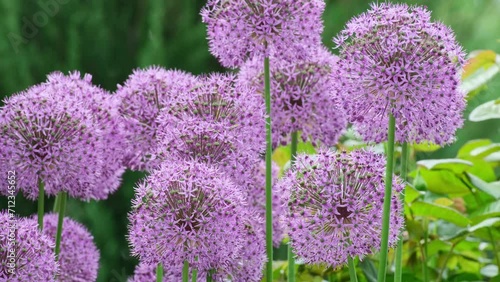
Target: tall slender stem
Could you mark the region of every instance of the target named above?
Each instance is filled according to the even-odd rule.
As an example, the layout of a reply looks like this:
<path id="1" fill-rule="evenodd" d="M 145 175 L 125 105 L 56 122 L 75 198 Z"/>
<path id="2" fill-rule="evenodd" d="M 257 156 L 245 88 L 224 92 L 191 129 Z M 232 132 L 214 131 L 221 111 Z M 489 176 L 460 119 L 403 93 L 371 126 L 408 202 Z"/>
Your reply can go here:
<path id="1" fill-rule="evenodd" d="M 395 273 L 394 282 L 402 282 L 402 268 L 403 246 L 403 239 L 401 234 L 396 248 L 395 269 Z M 406 183 L 407 179 L 408 163 L 409 151 L 409 147 L 406 142 L 402 144 L 401 170 L 400 177 Z M 405 186 L 401 193 L 402 206 L 402 210 L 404 210 L 405 200 L 404 202 L 405 193 L 405 189 L 406 185 Z"/>
<path id="2" fill-rule="evenodd" d="M 156 271 L 156 282 L 162 282 L 163 280 L 163 268 L 161 263 L 160 262 L 157 266 Z"/>
<path id="3" fill-rule="evenodd" d="M 53 208 L 53 212 L 57 213 L 59 211 L 60 201 L 60 194 L 57 194 L 54 202 Z"/>
<path id="4" fill-rule="evenodd" d="M 444 273 L 445 268 L 446 270 L 446 266 L 448 262 L 448 261 L 451 256 L 456 245 L 457 244 L 453 243 L 444 261 L 443 266 L 440 270 L 438 276 L 436 280 L 436 282 L 440 282 Z"/>
<path id="5" fill-rule="evenodd" d="M 348 267 L 349 271 L 350 279 L 351 282 L 356 282 L 358 281 L 356 271 L 354 262 L 352 257 L 348 257 Z"/>
<path id="6" fill-rule="evenodd" d="M 193 267 L 192 274 L 192 282 L 196 282 L 197 281 L 197 277 L 198 273 L 197 269 L 194 269 Z"/>
<path id="7" fill-rule="evenodd" d="M 63 223 L 66 205 L 67 193 L 65 192 L 59 192 L 58 197 L 60 197 L 58 211 L 59 214 L 58 219 L 58 223 L 56 237 L 56 244 L 55 248 L 56 260 L 60 259 L 58 258 L 60 251 L 61 242 L 62 236 Z"/>
<path id="8" fill-rule="evenodd" d="M 423 280 L 424 282 L 428 282 L 429 280 L 429 276 L 427 264 L 428 244 L 428 222 L 427 218 L 423 218 L 424 232 L 424 243 L 422 247 L 422 262 Z"/>
<path id="9" fill-rule="evenodd" d="M 287 254 L 288 258 L 288 281 L 291 282 L 295 282 L 295 260 L 293 250 L 291 243 L 291 237 L 289 240 L 288 246 L 288 250 Z M 291 137 L 292 137 L 291 144 L 291 164 L 290 169 L 294 169 L 297 151 L 298 139 L 298 131 L 293 131 Z"/>
<path id="10" fill-rule="evenodd" d="M 213 271 L 211 270 L 207 272 L 207 275 L 206 282 L 211 282 L 213 281 L 212 277 Z"/>
<path id="11" fill-rule="evenodd" d="M 272 281 L 273 266 L 273 244 L 272 201 L 272 142 L 271 119 L 271 104 L 270 81 L 270 74 L 269 59 L 267 56 L 264 60 L 264 71 L 265 81 L 264 85 L 265 91 L 266 119 L 266 157 L 265 155 L 266 163 L 266 244 L 267 258 L 266 281 Z"/>
<path id="12" fill-rule="evenodd" d="M 39 190 L 38 201 L 38 222 L 39 228 L 42 232 L 43 228 L 43 224 L 44 210 L 44 186 L 43 180 L 42 182 L 41 178 L 38 178 L 38 186 Z"/>
<path id="13" fill-rule="evenodd" d="M 183 266 L 182 275 L 182 282 L 188 282 L 189 278 L 189 265 L 188 261 L 185 261 Z"/>
<path id="14" fill-rule="evenodd" d="M 387 159 L 385 181 L 385 186 L 384 205 L 383 210 L 382 233 L 381 243 L 380 258 L 378 277 L 378 282 L 384 282 L 385 280 L 387 263 L 388 250 L 388 246 L 390 215 L 392 184 L 394 157 L 395 129 L 395 119 L 391 112 L 389 116 L 387 151 Z"/>

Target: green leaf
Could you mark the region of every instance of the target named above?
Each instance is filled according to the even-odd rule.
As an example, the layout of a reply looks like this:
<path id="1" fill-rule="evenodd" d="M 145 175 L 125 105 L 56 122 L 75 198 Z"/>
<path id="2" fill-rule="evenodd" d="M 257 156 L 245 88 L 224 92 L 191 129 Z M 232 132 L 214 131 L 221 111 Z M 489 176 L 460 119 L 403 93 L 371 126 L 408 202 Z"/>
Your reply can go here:
<path id="1" fill-rule="evenodd" d="M 430 160 L 422 160 L 417 162 L 418 167 L 419 166 L 424 167 L 429 170 L 441 170 L 443 169 L 452 171 L 458 174 L 462 173 L 464 171 L 470 167 L 473 166 L 473 163 L 465 160 L 459 159 L 432 159 Z"/>
<path id="2" fill-rule="evenodd" d="M 479 222 L 484 220 L 488 218 L 499 217 L 500 217 L 500 200 L 498 200 L 485 205 L 484 205 L 480 207 L 474 212 L 472 213 L 470 217 L 473 222 Z"/>
<path id="3" fill-rule="evenodd" d="M 495 143 L 491 144 L 475 148 L 470 153 L 471 156 L 476 157 L 483 158 L 495 152 L 499 152 L 500 150 L 500 144 L 498 143 Z"/>
<path id="4" fill-rule="evenodd" d="M 487 265 L 482 268 L 481 268 L 480 272 L 483 276 L 490 277 L 490 278 L 498 275 L 499 274 L 499 270 L 497 265 L 496 265 L 491 264 Z"/>
<path id="5" fill-rule="evenodd" d="M 441 237 L 443 241 L 444 240 L 447 241 L 452 240 L 456 238 L 464 236 L 468 234 L 473 233 L 484 228 L 493 227 L 499 225 L 500 221 L 500 218 L 489 218 L 477 224 L 470 227 L 461 229 L 459 230 L 455 230 L 452 234 L 448 234 Z"/>
<path id="6" fill-rule="evenodd" d="M 411 185 L 407 185 L 405 189 L 405 202 L 407 203 L 411 203 L 415 201 L 417 199 L 424 195 L 424 193 L 416 189 Z"/>
<path id="7" fill-rule="evenodd" d="M 363 259 L 365 260 L 359 262 L 358 265 L 360 267 L 364 274 L 368 282 L 377 282 L 377 269 L 376 269 L 374 264 L 373 263 L 370 259 Z"/>
<path id="8" fill-rule="evenodd" d="M 462 82 L 460 87 L 466 94 L 476 89 L 481 87 L 493 77 L 500 71 L 500 56 L 493 51 L 489 50 L 480 50 L 471 52 L 470 58 L 464 68 L 464 71 L 462 75 Z"/>
<path id="9" fill-rule="evenodd" d="M 500 181 L 499 181 L 488 183 L 484 181 L 478 177 L 470 173 L 466 173 L 469 179 L 474 186 L 480 190 L 490 195 L 496 199 L 500 199 Z"/>
<path id="10" fill-rule="evenodd" d="M 419 216 L 423 216 L 435 218 L 442 219 L 455 224 L 458 226 L 465 227 L 470 223 L 469 219 L 455 209 L 448 207 L 441 206 L 431 203 L 418 201 L 413 203 L 410 207 L 414 215 Z"/>
<path id="11" fill-rule="evenodd" d="M 492 143 L 492 141 L 488 139 L 478 139 L 474 140 L 470 140 L 460 148 L 457 155 L 458 158 L 467 158 L 471 156 L 471 151 L 472 151 L 477 148 L 484 146 L 486 146 Z"/>
<path id="12" fill-rule="evenodd" d="M 449 170 L 432 170 L 420 169 L 418 174 L 424 182 L 427 190 L 435 193 L 442 194 L 460 194 L 467 193 L 470 191 L 466 184 L 459 178 L 456 174 Z"/>
<path id="13" fill-rule="evenodd" d="M 430 142 L 425 142 L 423 143 L 418 143 L 420 144 L 414 143 L 412 146 L 412 147 L 415 151 L 422 152 L 433 152 L 441 148 L 441 146 L 434 144 Z"/>
<path id="14" fill-rule="evenodd" d="M 496 119 L 500 118 L 500 99 L 496 99 L 498 100 L 487 101 L 489 102 L 484 103 L 477 107 L 470 113 L 469 118 L 470 121 L 477 122 L 486 120 L 491 119 Z"/>

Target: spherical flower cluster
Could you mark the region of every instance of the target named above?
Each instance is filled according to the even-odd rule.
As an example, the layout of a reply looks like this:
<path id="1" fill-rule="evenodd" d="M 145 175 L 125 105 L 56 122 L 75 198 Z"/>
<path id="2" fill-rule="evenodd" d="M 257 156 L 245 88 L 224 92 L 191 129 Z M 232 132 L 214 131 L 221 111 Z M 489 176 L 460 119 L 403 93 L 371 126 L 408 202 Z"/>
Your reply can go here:
<path id="1" fill-rule="evenodd" d="M 96 281 L 99 267 L 99 252 L 93 241 L 93 237 L 85 227 L 79 223 L 67 217 L 63 221 L 63 225 L 61 245 L 59 257 L 58 261 L 60 265 L 60 271 L 57 279 L 62 282 L 67 281 Z M 52 238 L 56 237 L 58 222 L 58 214 L 53 213 L 44 215 L 44 226 L 43 233 Z"/>
<path id="2" fill-rule="evenodd" d="M 119 108 L 119 112 L 125 117 L 125 128 L 127 133 L 128 151 L 125 162 L 128 167 L 139 170 L 146 170 L 151 169 L 158 165 L 158 161 L 154 153 L 157 146 L 156 140 L 157 126 L 156 119 L 162 110 L 171 100 L 184 95 L 197 85 L 196 79 L 193 75 L 180 71 L 172 70 L 168 70 L 158 67 L 151 67 L 144 70 L 136 70 L 129 77 L 122 87 L 119 85 L 116 94 L 122 102 Z"/>
<path id="3" fill-rule="evenodd" d="M 323 22 L 321 18 L 325 5 L 324 1 L 318 0 L 258 0 L 254 1 L 242 0 L 227 1 L 223 0 L 209 0 L 201 13 L 203 22 L 207 24 L 210 51 L 218 58 L 222 65 L 229 67 L 237 67 L 241 65 L 249 58 L 255 55 L 268 56 L 283 58 L 301 58 L 307 52 L 308 46 L 316 46 L 321 43 L 321 35 L 323 28 Z"/>
<path id="4" fill-rule="evenodd" d="M 264 150 L 265 137 L 264 106 L 264 101 L 255 96 L 255 89 L 251 87 L 242 85 L 236 82 L 236 76 L 231 74 L 222 74 L 215 73 L 199 78 L 199 85 L 187 94 L 178 97 L 170 103 L 158 118 L 163 126 L 163 131 L 167 131 L 183 120 L 192 118 L 204 122 L 212 123 L 226 128 L 226 132 L 240 139 L 244 146 L 237 149 L 244 151 L 252 151 L 258 154 Z"/>
<path id="5" fill-rule="evenodd" d="M 303 258 L 307 263 L 325 263 L 335 267 L 346 263 L 348 257 L 358 256 L 362 258 L 380 248 L 384 194 L 384 176 L 385 162 L 383 156 L 368 151 L 334 152 L 322 148 L 316 156 L 298 155 L 295 171 L 289 171 L 278 185 L 288 205 L 287 215 L 288 230 L 293 248 L 298 256 Z M 402 205 L 400 199 L 400 194 L 403 188 L 402 182 L 395 178 L 391 206 L 390 230 L 389 245 L 394 245 L 397 241 L 403 224 Z"/>
<path id="6" fill-rule="evenodd" d="M 246 200 L 249 207 L 257 212 L 260 217 L 265 218 L 266 209 L 265 172 L 265 162 L 262 161 L 246 169 L 246 174 L 248 174 L 250 183 L 246 185 L 247 189 L 243 190 L 246 192 Z M 285 204 L 282 197 L 278 195 L 277 191 L 273 191 L 272 196 L 272 206 L 273 228 L 273 246 L 278 247 L 283 239 L 285 234 L 285 228 L 283 222 L 283 218 L 285 214 Z M 279 167 L 273 161 L 272 168 L 272 179 L 273 187 L 278 179 Z"/>
<path id="7" fill-rule="evenodd" d="M 192 267 L 201 271 L 211 269 L 231 262 L 239 252 L 244 236 L 244 227 L 241 218 L 243 214 L 242 209 L 245 203 L 241 191 L 225 176 L 221 172 L 202 163 L 177 161 L 163 163 L 146 178 L 136 189 L 136 195 L 133 201 L 133 209 L 130 215 L 129 240 L 133 254 L 138 256 L 142 262 L 155 265 L 159 263 L 166 266 L 175 265 L 181 265 L 185 260 Z"/>
<path id="8" fill-rule="evenodd" d="M 99 181 L 91 187 L 93 199 L 106 199 L 108 195 L 117 190 L 121 183 L 121 177 L 125 170 L 124 161 L 124 150 L 126 149 L 125 128 L 124 120 L 118 111 L 121 101 L 116 95 L 112 95 L 103 89 L 92 84 L 92 76 L 89 74 L 85 74 L 82 79 L 80 73 L 76 71 L 66 76 L 63 73 L 55 72 L 48 75 L 47 84 L 58 85 L 66 95 L 70 95 L 77 99 L 81 100 L 84 105 L 91 110 L 91 114 L 100 130 L 100 147 L 94 149 L 98 150 L 103 160 L 100 170 L 101 177 Z"/>
<path id="9" fill-rule="evenodd" d="M 0 281 L 20 282 L 31 281 L 54 281 L 59 270 L 54 251 L 55 245 L 53 239 L 41 233 L 38 228 L 38 224 L 34 220 L 23 218 L 17 218 L 3 211 L 0 214 Z"/>
<path id="10" fill-rule="evenodd" d="M 134 275 L 127 280 L 129 282 L 147 282 L 156 281 L 156 273 L 157 265 L 148 264 L 141 262 L 136 267 L 134 271 Z M 163 267 L 163 282 L 178 281 L 182 281 L 182 264 L 177 266 L 168 266 L 167 268 Z M 203 279 L 199 279 L 199 281 L 204 281 Z M 202 275 L 198 275 L 198 277 L 202 277 Z"/>
<path id="11" fill-rule="evenodd" d="M 464 53 L 456 41 L 452 30 L 439 22 L 435 23 L 430 21 L 430 12 L 423 7 L 384 3 L 372 5 L 371 10 L 351 20 L 337 38 L 334 39 L 340 50 L 341 58 L 337 69 L 333 74 L 332 79 L 337 79 L 339 91 L 345 95 L 344 104 L 351 121 L 366 140 L 379 143 L 387 139 L 388 117 L 390 113 L 396 118 L 396 141 L 401 142 L 417 142 L 430 141 L 440 145 L 453 142 L 456 130 L 463 125 L 462 112 L 465 107 L 465 99 L 458 87 L 460 76 L 459 71 L 464 61 Z"/>
<path id="12" fill-rule="evenodd" d="M 48 81 L 13 96 L 5 100 L 5 104 L 0 110 L 0 172 L 6 176 L 6 170 L 15 170 L 17 174 L 22 176 L 17 179 L 17 185 L 29 199 L 35 199 L 38 194 L 38 183 L 43 182 L 47 195 L 55 195 L 61 191 L 67 191 L 70 196 L 86 199 L 93 198 L 93 189 L 101 179 L 101 171 L 103 167 L 103 147 L 101 130 L 92 115 L 92 111 L 88 108 L 83 100 L 77 98 L 78 94 L 68 95 L 71 90 L 80 93 L 78 89 L 69 86 L 63 83 L 55 83 Z M 7 193 L 3 188 L 2 194 Z"/>
<path id="13" fill-rule="evenodd" d="M 331 76 L 339 59 L 322 47 L 309 54 L 306 59 L 289 61 L 283 60 L 272 60 L 270 71 L 271 79 L 272 121 L 273 141 L 274 145 L 280 144 L 284 145 L 290 142 L 291 132 L 300 131 L 303 141 L 309 140 L 314 143 L 320 142 L 328 146 L 336 144 L 340 135 L 347 125 L 347 121 L 340 101 L 340 97 L 334 89 L 334 81 Z M 261 58 L 256 57 L 245 64 L 240 71 L 239 80 L 242 84 L 251 85 L 257 89 L 263 100 L 264 94 L 264 72 Z"/>

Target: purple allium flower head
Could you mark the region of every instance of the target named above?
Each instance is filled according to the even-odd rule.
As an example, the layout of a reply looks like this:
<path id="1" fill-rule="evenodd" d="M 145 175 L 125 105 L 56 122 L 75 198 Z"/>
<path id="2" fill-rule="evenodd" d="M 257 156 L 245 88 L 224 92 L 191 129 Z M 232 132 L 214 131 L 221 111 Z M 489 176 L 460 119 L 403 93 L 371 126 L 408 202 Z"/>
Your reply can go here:
<path id="1" fill-rule="evenodd" d="M 129 77 L 122 87 L 119 85 L 116 93 L 122 102 L 119 110 L 126 120 L 126 128 L 130 154 L 126 158 L 126 165 L 132 169 L 145 170 L 151 169 L 158 165 L 158 161 L 154 154 L 157 146 L 156 139 L 157 126 L 156 119 L 160 112 L 171 100 L 184 95 L 196 85 L 196 77 L 190 74 L 181 71 L 173 70 L 166 70 L 160 67 L 151 67 L 143 70 L 136 70 Z"/>
<path id="2" fill-rule="evenodd" d="M 391 112 L 396 120 L 396 141 L 401 142 L 415 142 L 430 141 L 441 145 L 453 142 L 456 130 L 463 125 L 462 112 L 465 107 L 465 97 L 458 87 L 460 76 L 459 71 L 464 62 L 464 54 L 451 29 L 441 23 L 430 21 L 430 12 L 424 7 L 384 3 L 373 4 L 369 11 L 351 20 L 346 27 L 334 41 L 340 50 L 341 58 L 337 70 L 331 78 L 337 80 L 339 91 L 345 95 L 344 106 L 351 120 L 366 141 L 381 142 L 387 139 L 388 116 Z"/>
<path id="3" fill-rule="evenodd" d="M 53 281 L 59 270 L 59 266 L 56 260 L 54 249 L 55 245 L 53 239 L 40 232 L 36 221 L 25 218 L 18 218 L 2 210 L 0 217 L 0 281 L 20 282 L 33 281 Z M 15 268 L 11 268 L 11 263 L 14 263 Z M 9 259 L 14 256 L 14 262 Z"/>
<path id="4" fill-rule="evenodd" d="M 308 46 L 315 46 L 321 44 L 321 35 L 323 28 L 323 22 L 321 18 L 325 5 L 324 1 L 318 0 L 234 0 L 230 1 L 222 0 L 209 0 L 201 12 L 203 22 L 207 24 L 210 51 L 226 67 L 239 67 L 250 57 L 255 55 L 270 56 L 281 58 L 301 58 L 307 52 Z"/>
<path id="5" fill-rule="evenodd" d="M 278 184 L 288 205 L 287 216 L 288 229 L 292 245 L 297 255 L 303 258 L 308 263 L 326 263 L 332 266 L 338 266 L 346 263 L 348 257 L 358 256 L 362 258 L 380 248 L 380 240 L 382 229 L 382 216 L 383 210 L 385 163 L 383 156 L 369 151 L 335 152 L 321 148 L 316 156 L 298 155 L 295 171 L 290 171 Z M 403 187 L 402 182 L 395 178 L 393 188 L 389 242 L 391 246 L 396 243 L 403 225 L 402 206 L 399 198 Z"/>
<path id="6" fill-rule="evenodd" d="M 93 237 L 87 229 L 81 224 L 65 216 L 63 224 L 61 247 L 58 261 L 60 265 L 60 269 L 57 281 L 85 282 L 96 281 L 99 267 L 99 252 L 93 241 Z M 58 221 L 58 214 L 53 213 L 44 215 L 44 226 L 43 233 L 52 239 L 56 237 Z"/>
<path id="7" fill-rule="evenodd" d="M 80 73 L 76 71 L 71 73 L 67 76 L 59 72 L 55 72 L 49 75 L 47 82 L 49 84 L 59 85 L 68 89 L 67 94 L 83 101 L 84 105 L 89 108 L 94 119 L 101 132 L 101 139 L 100 154 L 103 159 L 102 167 L 99 170 L 102 178 L 92 187 L 92 199 L 106 199 L 108 195 L 117 190 L 121 183 L 121 177 L 125 169 L 124 162 L 124 155 L 123 150 L 126 149 L 125 128 L 124 120 L 118 111 L 122 101 L 115 95 L 113 95 L 99 87 L 92 85 L 92 75 L 86 74 L 80 79 Z"/>
<path id="8" fill-rule="evenodd" d="M 134 271 L 134 275 L 127 280 L 129 282 L 149 282 L 156 281 L 156 271 L 157 265 L 150 264 L 139 262 Z M 164 272 L 163 275 L 163 282 L 179 281 L 183 280 L 182 279 L 182 269 L 183 265 L 174 266 L 170 265 L 171 266 L 163 267 Z M 200 274 L 198 277 L 198 281 L 204 281 L 202 276 Z"/>
<path id="9" fill-rule="evenodd" d="M 85 199 L 95 198 L 94 193 L 95 186 L 102 180 L 103 154 L 102 130 L 92 115 L 92 111 L 86 106 L 87 102 L 79 96 L 86 92 L 74 85 L 52 80 L 34 86 L 5 100 L 5 105 L 0 108 L 0 172 L 6 176 L 5 170 L 15 170 L 18 175 L 17 182 L 18 186 L 28 198 L 33 199 L 38 196 L 38 179 L 44 182 L 46 194 L 55 195 L 61 191 L 67 191 L 70 196 Z M 5 195 L 6 191 L 2 188 L 1 192 Z"/>
<path id="10" fill-rule="evenodd" d="M 250 183 L 245 187 L 249 187 L 245 190 L 246 194 L 246 200 L 250 208 L 256 211 L 260 217 L 265 218 L 266 209 L 265 180 L 265 162 L 261 161 L 248 168 L 246 173 L 251 177 L 249 179 Z M 282 197 L 278 195 L 277 191 L 274 191 L 272 197 L 273 229 L 273 243 L 277 248 L 285 236 L 285 229 L 283 223 L 283 218 L 285 214 L 285 204 Z M 272 176 L 273 188 L 278 179 L 279 173 L 279 167 L 273 161 L 272 168 Z"/>
<path id="11" fill-rule="evenodd" d="M 272 111 L 273 115 L 272 126 L 274 146 L 283 145 L 290 142 L 292 132 L 300 130 L 303 141 L 309 140 L 315 143 L 319 141 L 328 146 L 336 144 L 340 135 L 347 125 L 347 119 L 340 103 L 340 98 L 335 89 L 331 75 L 339 59 L 324 48 L 320 47 L 303 60 L 296 60 L 289 62 L 285 60 L 274 60 L 270 70 L 271 78 Z M 264 69 L 260 59 L 256 57 L 249 61 L 242 67 L 239 77 L 241 83 L 256 87 L 263 100 L 264 94 Z"/>
<path id="12" fill-rule="evenodd" d="M 129 240 L 133 254 L 138 256 L 143 263 L 170 265 L 182 265 L 183 261 L 188 261 L 192 267 L 202 270 L 220 266 L 222 261 L 231 262 L 239 252 L 243 238 L 244 232 L 243 223 L 241 219 L 244 198 L 239 188 L 232 183 L 223 173 L 202 163 L 177 161 L 163 163 L 146 178 L 136 189 L 136 195 L 133 201 L 133 209 L 130 215 Z"/>
<path id="13" fill-rule="evenodd" d="M 222 74 L 215 73 L 199 78 L 199 85 L 186 95 L 180 96 L 169 105 L 162 113 L 162 115 L 171 115 L 180 120 L 194 118 L 204 122 L 209 122 L 218 124 L 227 127 L 225 131 L 241 140 L 242 146 L 239 150 L 256 152 L 256 154 L 260 153 L 264 150 L 265 136 L 264 104 L 263 100 L 255 96 L 255 89 L 236 83 L 236 76 L 231 74 Z M 164 125 L 163 131 L 167 131 L 178 122 L 174 120 L 167 123 L 159 121 Z M 169 118 L 160 116 L 158 120 Z"/>

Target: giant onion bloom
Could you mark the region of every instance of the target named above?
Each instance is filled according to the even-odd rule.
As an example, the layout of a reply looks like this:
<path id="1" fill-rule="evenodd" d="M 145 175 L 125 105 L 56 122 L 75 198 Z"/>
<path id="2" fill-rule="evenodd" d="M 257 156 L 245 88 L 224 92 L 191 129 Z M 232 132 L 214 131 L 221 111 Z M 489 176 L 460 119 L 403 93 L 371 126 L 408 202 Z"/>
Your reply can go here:
<path id="1" fill-rule="evenodd" d="M 4 106 L 0 108 L 0 171 L 2 175 L 7 175 L 6 170 L 15 170 L 17 175 L 17 185 L 29 199 L 35 199 L 38 194 L 38 182 L 43 182 L 47 195 L 55 195 L 61 191 L 67 191 L 70 196 L 85 199 L 96 198 L 94 189 L 102 180 L 102 170 L 104 162 L 104 145 L 101 129 L 84 99 L 77 97 L 87 90 L 57 81 L 50 80 L 45 83 L 34 86 L 25 91 L 6 99 Z M 7 194 L 3 185 L 2 194 Z M 72 90 L 75 95 L 69 95 Z"/>
<path id="2" fill-rule="evenodd" d="M 125 162 L 129 168 L 139 170 L 147 170 L 155 168 L 160 163 L 155 154 L 158 145 L 156 137 L 158 124 L 156 120 L 161 111 L 171 100 L 184 95 L 197 85 L 196 78 L 191 74 L 175 70 L 166 70 L 160 67 L 151 67 L 143 70 L 139 69 L 134 71 L 129 77 L 122 87 L 119 85 L 116 94 L 121 101 L 119 111 L 125 119 L 125 128 L 127 132 L 128 151 Z"/>
<path id="3" fill-rule="evenodd" d="M 321 33 L 323 29 L 323 23 L 321 18 L 325 5 L 324 1 L 318 0 L 216 0 L 209 0 L 201 12 L 203 22 L 207 24 L 207 30 L 209 41 L 209 48 L 213 55 L 217 57 L 224 67 L 239 67 L 249 58 L 255 55 L 266 56 L 272 56 L 280 58 L 301 58 L 306 54 L 309 46 L 318 46 L 321 42 Z"/>
<path id="4" fill-rule="evenodd" d="M 290 61 L 271 58 L 272 62 L 270 69 L 271 81 L 271 98 L 273 102 L 271 111 L 273 115 L 272 124 L 273 140 L 274 146 L 289 143 L 293 132 L 300 131 L 303 140 L 330 146 L 334 145 L 347 125 L 347 121 L 345 113 L 340 102 L 340 97 L 334 87 L 334 80 L 331 76 L 339 59 L 321 46 L 315 50 L 304 59 Z M 264 97 L 264 72 L 261 58 L 255 57 L 243 65 L 239 75 L 239 81 L 243 84 L 255 87 L 262 101 Z"/>
<path id="5" fill-rule="evenodd" d="M 18 218 L 2 210 L 0 214 L 0 281 L 18 282 L 35 281 L 45 281 L 50 282 L 55 281 L 55 278 L 59 271 L 59 266 L 56 260 L 54 249 L 55 245 L 53 239 L 44 234 L 39 231 L 37 221 L 25 218 Z M 14 257 L 15 262 L 10 261 L 10 257 Z M 14 263 L 14 268 L 11 268 L 11 263 Z M 15 274 L 10 273 L 12 269 Z"/>
<path id="6" fill-rule="evenodd" d="M 456 130 L 463 125 L 462 114 L 465 107 L 464 93 L 459 90 L 458 85 L 460 77 L 459 71 L 464 62 L 464 54 L 451 29 L 439 22 L 431 22 L 429 11 L 423 7 L 398 4 L 381 3 L 372 5 L 370 10 L 350 20 L 344 30 L 334 40 L 340 50 L 341 60 L 331 79 L 337 79 L 339 91 L 345 95 L 344 104 L 351 121 L 366 141 L 379 142 L 387 141 L 388 115 L 394 115 L 396 122 L 396 141 L 401 142 L 418 142 L 429 141 L 441 145 L 453 142 Z"/>
<path id="7" fill-rule="evenodd" d="M 308 263 L 325 263 L 334 267 L 345 264 L 348 257 L 358 256 L 362 258 L 380 249 L 384 195 L 385 162 L 383 156 L 369 151 L 337 152 L 321 149 L 317 155 L 311 156 L 302 154 L 297 157 L 296 170 L 290 171 L 279 181 L 278 185 L 287 204 L 287 212 L 286 217 L 291 244 L 296 254 Z M 403 224 L 402 205 L 400 198 L 400 194 L 403 188 L 402 182 L 395 178 L 391 206 L 389 245 L 396 245 Z"/>
<path id="8" fill-rule="evenodd" d="M 85 226 L 65 216 L 63 224 L 61 246 L 58 261 L 60 265 L 60 271 L 57 280 L 63 282 L 69 282 L 78 281 L 87 282 L 96 281 L 99 267 L 99 251 L 93 241 L 93 237 Z M 56 237 L 58 222 L 58 214 L 52 213 L 44 215 L 44 226 L 43 233 L 52 238 Z"/>
<path id="9" fill-rule="evenodd" d="M 159 263 L 165 266 L 180 265 L 185 261 L 192 267 L 202 271 L 214 268 L 225 263 L 230 263 L 237 256 L 244 238 L 244 226 L 241 218 L 243 214 L 244 198 L 239 188 L 219 171 L 202 163 L 177 161 L 163 163 L 158 169 L 153 171 L 136 189 L 136 195 L 133 201 L 128 238 L 131 245 L 132 254 L 138 256 L 142 262 L 155 265 Z"/>

